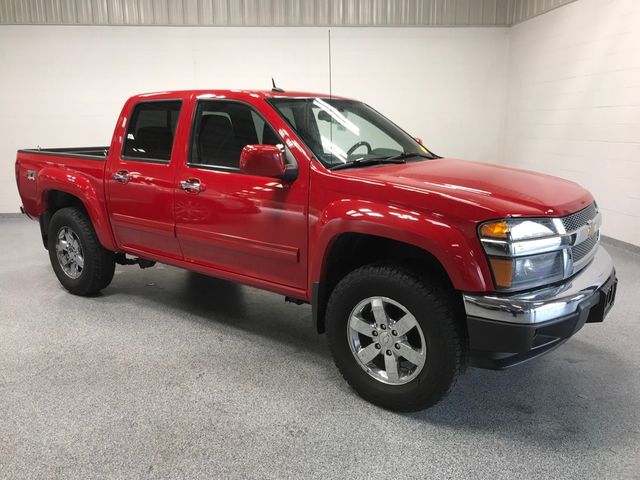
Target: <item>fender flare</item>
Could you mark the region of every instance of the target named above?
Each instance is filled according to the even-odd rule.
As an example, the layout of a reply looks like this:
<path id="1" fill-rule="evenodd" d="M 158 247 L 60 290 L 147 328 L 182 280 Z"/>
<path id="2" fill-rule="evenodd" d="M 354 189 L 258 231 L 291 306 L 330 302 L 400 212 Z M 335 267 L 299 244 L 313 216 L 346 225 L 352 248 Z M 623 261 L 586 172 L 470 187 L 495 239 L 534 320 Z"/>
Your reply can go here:
<path id="1" fill-rule="evenodd" d="M 463 291 L 486 291 L 492 289 L 491 276 L 480 244 L 475 235 L 475 228 L 472 236 L 455 225 L 436 215 L 368 201 L 356 200 L 341 200 L 332 203 L 319 215 L 310 235 L 313 243 L 310 247 L 310 251 L 320 252 L 312 260 L 309 274 L 310 292 L 314 283 L 321 282 L 327 263 L 332 244 L 342 233 L 360 233 L 394 240 L 415 246 L 432 255 L 442 266 L 448 275 L 455 289 Z"/>
<path id="2" fill-rule="evenodd" d="M 37 174 L 38 197 L 41 203 L 38 209 L 38 215 L 45 213 L 48 208 L 46 196 L 48 192 L 54 190 L 63 192 L 78 198 L 86 210 L 92 224 L 100 242 L 104 248 L 113 251 L 117 250 L 115 241 L 110 224 L 102 190 L 96 191 L 91 180 L 77 171 L 56 167 L 44 167 Z"/>
<path id="3" fill-rule="evenodd" d="M 491 275 L 481 246 L 475 235 L 475 226 L 466 231 L 456 226 L 445 222 L 444 218 L 437 215 L 361 200 L 341 200 L 332 203 L 319 215 L 311 228 L 311 240 L 310 251 L 320 253 L 311 257 L 311 264 L 309 270 L 309 289 L 312 308 L 312 322 L 319 334 L 324 332 L 324 310 L 330 294 L 326 287 L 325 277 L 331 250 L 334 243 L 342 234 L 359 233 L 393 240 L 417 247 L 434 257 L 440 264 L 448 276 L 454 288 L 463 291 L 486 291 L 492 288 Z"/>

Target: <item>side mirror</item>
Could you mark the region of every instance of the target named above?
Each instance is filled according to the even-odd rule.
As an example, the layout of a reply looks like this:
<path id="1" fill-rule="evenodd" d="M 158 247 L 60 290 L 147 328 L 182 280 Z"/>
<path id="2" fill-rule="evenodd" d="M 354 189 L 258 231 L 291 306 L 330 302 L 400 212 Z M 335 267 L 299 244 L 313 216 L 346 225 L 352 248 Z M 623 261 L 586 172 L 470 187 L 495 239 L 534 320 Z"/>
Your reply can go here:
<path id="1" fill-rule="evenodd" d="M 271 145 L 246 145 L 242 150 L 240 157 L 240 170 L 245 173 L 257 176 L 282 178 L 286 170 L 284 155 L 278 146 Z"/>
<path id="2" fill-rule="evenodd" d="M 423 145 L 424 147 L 423 139 L 420 137 L 414 137 L 414 140 L 421 145 Z"/>

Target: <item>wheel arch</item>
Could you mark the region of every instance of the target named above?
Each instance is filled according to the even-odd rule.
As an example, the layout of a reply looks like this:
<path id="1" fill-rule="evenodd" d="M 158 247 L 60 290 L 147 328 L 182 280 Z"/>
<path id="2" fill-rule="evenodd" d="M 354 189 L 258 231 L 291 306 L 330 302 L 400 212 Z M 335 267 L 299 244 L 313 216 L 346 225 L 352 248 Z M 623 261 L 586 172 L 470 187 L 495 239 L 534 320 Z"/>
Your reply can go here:
<path id="1" fill-rule="evenodd" d="M 366 263 L 389 262 L 408 264 L 410 268 L 423 270 L 443 280 L 450 289 L 471 292 L 491 291 L 493 287 L 489 269 L 476 233 L 476 226 L 470 222 L 456 217 L 422 210 L 418 211 L 389 203 L 356 199 L 340 199 L 329 204 L 317 216 L 310 229 L 310 252 L 316 252 L 310 258 L 308 286 L 312 303 L 314 324 L 321 333 L 324 329 L 324 312 L 328 298 L 339 279 L 354 269 Z"/>
<path id="2" fill-rule="evenodd" d="M 42 199 L 43 210 L 42 214 L 38 217 L 43 244 L 46 250 L 48 247 L 48 233 L 50 221 L 54 214 L 59 210 L 66 207 L 78 207 L 88 214 L 86 208 L 80 199 L 76 196 L 64 191 L 54 189 L 43 191 L 43 201 Z"/>
<path id="3" fill-rule="evenodd" d="M 87 181 L 83 189 L 82 193 L 72 188 L 67 188 L 63 185 L 52 185 L 42 190 L 41 199 L 41 213 L 38 218 L 40 227 L 43 244 L 47 249 L 47 240 L 49 224 L 52 217 L 58 210 L 68 207 L 74 207 L 82 209 L 88 217 L 95 231 L 102 246 L 108 250 L 115 251 L 115 242 L 110 227 L 104 206 L 99 203 L 98 197 Z"/>
<path id="4" fill-rule="evenodd" d="M 449 290 L 455 290 L 454 285 L 444 265 L 430 252 L 414 244 L 387 237 L 357 232 L 343 232 L 335 236 L 328 245 L 324 257 L 318 279 L 312 283 L 312 303 L 314 324 L 319 334 L 325 332 L 325 312 L 327 303 L 332 291 L 341 279 L 351 272 L 365 265 L 376 263 L 390 263 L 400 265 L 425 274 L 435 279 Z"/>

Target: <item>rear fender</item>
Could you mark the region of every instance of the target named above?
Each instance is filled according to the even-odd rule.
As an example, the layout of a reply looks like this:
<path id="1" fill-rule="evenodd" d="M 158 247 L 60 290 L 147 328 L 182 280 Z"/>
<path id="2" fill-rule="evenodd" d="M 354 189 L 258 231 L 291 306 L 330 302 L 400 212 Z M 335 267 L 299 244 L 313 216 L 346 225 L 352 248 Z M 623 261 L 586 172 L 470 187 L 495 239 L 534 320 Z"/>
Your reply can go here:
<path id="1" fill-rule="evenodd" d="M 98 191 L 93 184 L 103 179 L 96 179 L 92 180 L 78 172 L 68 169 L 63 169 L 59 167 L 44 167 L 37 174 L 38 198 L 40 202 L 36 207 L 36 215 L 40 216 L 48 210 L 47 199 L 47 193 L 53 190 L 62 191 L 79 199 L 87 212 L 100 242 L 104 248 L 113 251 L 118 250 L 111 230 L 102 190 Z"/>

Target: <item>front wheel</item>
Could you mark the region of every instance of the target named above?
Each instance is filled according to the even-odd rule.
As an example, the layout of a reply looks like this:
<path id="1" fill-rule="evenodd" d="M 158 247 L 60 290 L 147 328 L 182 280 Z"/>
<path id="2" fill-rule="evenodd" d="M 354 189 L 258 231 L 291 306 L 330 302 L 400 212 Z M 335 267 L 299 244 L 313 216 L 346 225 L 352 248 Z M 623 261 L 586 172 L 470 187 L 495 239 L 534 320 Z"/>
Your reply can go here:
<path id="1" fill-rule="evenodd" d="M 326 313 L 328 341 L 335 362 L 342 375 L 360 396 L 373 403 L 388 409 L 398 411 L 417 411 L 434 405 L 449 392 L 464 367 L 465 353 L 460 322 L 451 303 L 451 295 L 445 290 L 407 269 L 391 265 L 371 265 L 362 267 L 348 274 L 335 288 L 329 300 Z"/>
<path id="2" fill-rule="evenodd" d="M 83 210 L 73 207 L 67 207 L 59 210 L 52 216 L 49 226 L 48 237 L 48 248 L 50 260 L 54 271 L 59 281 L 70 293 L 83 296 L 95 294 L 109 285 L 114 275 L 115 265 L 115 255 L 101 246 L 90 220 Z"/>

